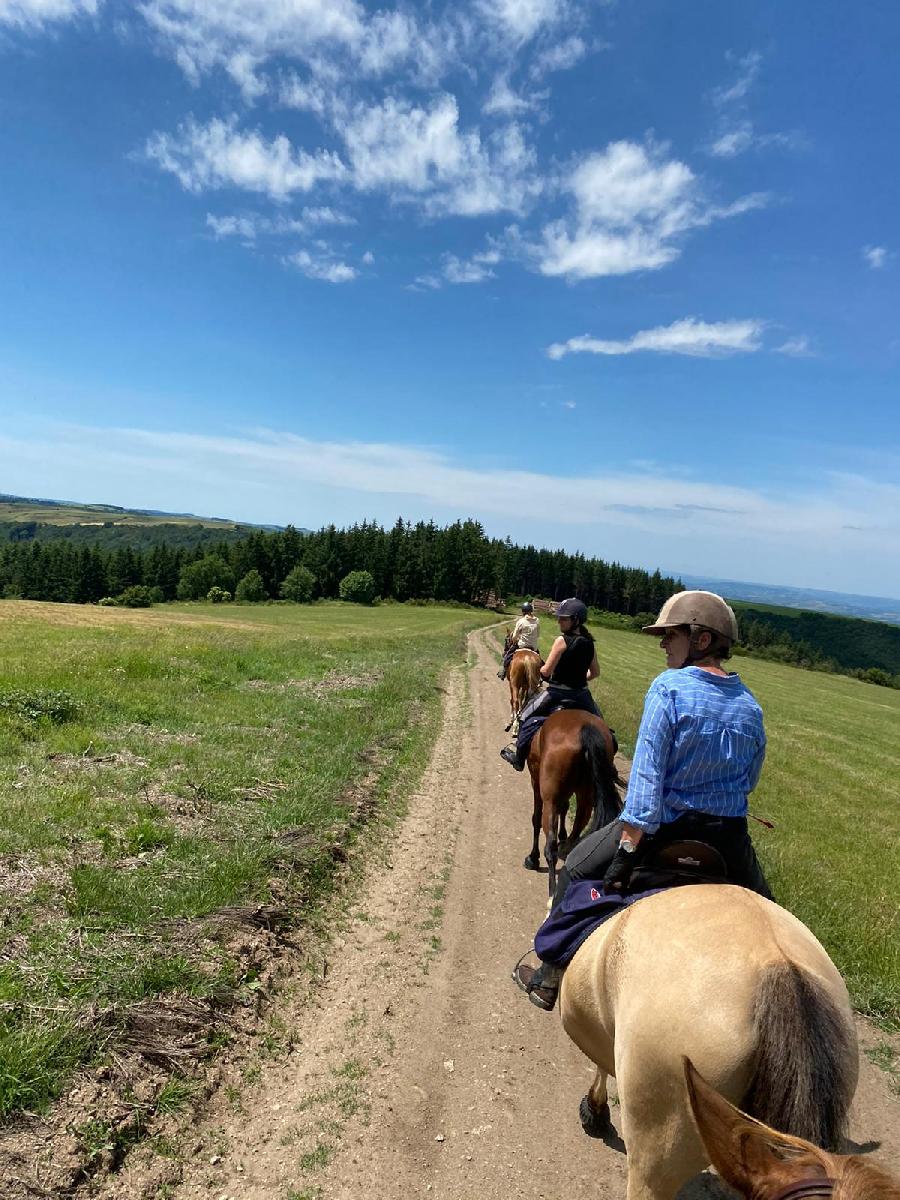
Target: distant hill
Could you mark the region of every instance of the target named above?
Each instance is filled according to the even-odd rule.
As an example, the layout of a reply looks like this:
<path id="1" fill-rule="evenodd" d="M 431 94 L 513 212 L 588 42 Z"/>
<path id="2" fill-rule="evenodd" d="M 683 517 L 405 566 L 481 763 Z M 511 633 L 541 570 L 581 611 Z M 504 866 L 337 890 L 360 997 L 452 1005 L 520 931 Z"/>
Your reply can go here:
<path id="1" fill-rule="evenodd" d="M 680 574 L 685 586 L 716 591 L 727 598 L 789 609 L 801 609 L 813 612 L 828 613 L 900 625 L 900 599 L 773 585 L 719 579 L 686 574 Z"/>
<path id="2" fill-rule="evenodd" d="M 170 513 L 158 510 L 129 509 L 109 504 L 74 502 L 0 494 L 0 542 L 47 541 L 65 541 L 80 545 L 100 545 L 110 548 L 121 547 L 143 548 L 164 542 L 173 545 L 194 545 L 209 541 L 233 541 L 259 530 L 278 531 L 282 526 L 253 524 L 217 517 L 204 517 L 188 513 Z"/>

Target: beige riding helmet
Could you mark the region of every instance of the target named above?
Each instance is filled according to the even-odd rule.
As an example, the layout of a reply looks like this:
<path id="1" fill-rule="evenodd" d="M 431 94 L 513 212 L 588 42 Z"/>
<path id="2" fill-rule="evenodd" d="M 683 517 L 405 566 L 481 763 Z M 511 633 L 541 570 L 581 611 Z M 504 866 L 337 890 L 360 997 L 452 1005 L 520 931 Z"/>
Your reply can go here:
<path id="1" fill-rule="evenodd" d="M 667 629 L 685 625 L 698 626 L 716 632 L 734 642 L 738 640 L 738 627 L 734 612 L 721 596 L 708 591 L 692 590 L 676 593 L 665 602 L 655 623 L 642 628 L 643 632 L 650 634 L 662 633 Z"/>

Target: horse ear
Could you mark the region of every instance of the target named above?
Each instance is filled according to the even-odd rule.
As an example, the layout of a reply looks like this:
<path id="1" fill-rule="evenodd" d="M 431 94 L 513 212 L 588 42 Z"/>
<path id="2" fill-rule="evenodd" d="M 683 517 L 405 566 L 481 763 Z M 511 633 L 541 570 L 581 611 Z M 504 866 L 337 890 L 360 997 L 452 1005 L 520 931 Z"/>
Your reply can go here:
<path id="1" fill-rule="evenodd" d="M 815 1148 L 801 1139 L 785 1135 L 746 1115 L 720 1095 L 699 1073 L 686 1056 L 683 1061 L 689 1099 L 699 1133 L 713 1165 L 722 1177 L 747 1197 L 770 1175 L 782 1173 L 785 1162 L 815 1152 Z"/>

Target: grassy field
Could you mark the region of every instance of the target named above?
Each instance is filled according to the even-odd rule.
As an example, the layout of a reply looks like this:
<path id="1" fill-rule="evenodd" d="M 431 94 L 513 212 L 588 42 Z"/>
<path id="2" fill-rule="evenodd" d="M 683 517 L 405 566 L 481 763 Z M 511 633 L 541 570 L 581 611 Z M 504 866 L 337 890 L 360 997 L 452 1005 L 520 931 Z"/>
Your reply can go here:
<path id="1" fill-rule="evenodd" d="M 858 1009 L 890 1028 L 900 1027 L 900 692 L 853 680 L 742 657 L 730 663 L 756 695 L 764 711 L 768 741 L 767 761 L 758 788 L 751 798 L 751 812 L 776 822 L 774 831 L 751 822 L 751 833 L 777 899 L 807 924 L 826 947 L 846 979 Z M 631 755 L 648 683 L 665 665 L 657 639 L 603 628 L 596 629 L 601 675 L 593 690 L 606 718 L 616 730 L 624 752 Z M 544 619 L 542 645 L 545 655 L 556 630 Z"/>
<path id="2" fill-rule="evenodd" d="M 425 764 L 440 705 L 439 674 L 449 661 L 462 659 L 465 630 L 496 618 L 473 611 L 392 605 L 366 609 L 349 605 L 223 607 L 175 605 L 143 611 L 0 601 L 0 1117 L 46 1104 L 79 1063 L 104 1054 L 150 1005 L 166 1000 L 225 1007 L 236 998 L 252 998 L 255 976 L 206 918 L 218 912 L 276 921 L 279 909 L 312 915 L 327 896 L 337 863 L 378 806 L 389 812 Z"/>

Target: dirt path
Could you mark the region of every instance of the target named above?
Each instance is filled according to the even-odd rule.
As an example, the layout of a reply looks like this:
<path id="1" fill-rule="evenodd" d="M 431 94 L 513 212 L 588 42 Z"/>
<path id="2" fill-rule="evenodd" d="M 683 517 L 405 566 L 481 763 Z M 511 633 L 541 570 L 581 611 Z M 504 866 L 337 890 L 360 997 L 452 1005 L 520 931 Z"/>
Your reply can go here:
<path id="1" fill-rule="evenodd" d="M 168 1165 L 141 1152 L 99 1193 L 187 1200 L 209 1195 L 219 1200 L 392 1200 L 425 1194 L 439 1200 L 489 1200 L 496 1198 L 624 1196 L 625 1160 L 620 1148 L 589 1141 L 580 1130 L 576 1109 L 593 1072 L 563 1033 L 558 1018 L 531 1007 L 510 981 L 511 965 L 528 946 L 546 905 L 546 878 L 521 869 L 530 841 L 530 789 L 526 777 L 515 774 L 498 759 L 506 708 L 505 690 L 496 682 L 492 632 L 481 631 L 470 638 L 470 670 L 451 672 L 443 725 L 434 756 L 403 823 L 365 877 L 312 1000 L 299 994 L 279 1001 L 278 1022 L 292 1033 L 294 1048 L 242 1073 L 238 1063 L 213 1094 L 184 1156 Z M 886 1078 L 865 1060 L 853 1134 L 859 1142 L 880 1141 L 882 1161 L 900 1170 L 900 1099 L 890 1093 Z M 684 1191 L 692 1197 L 719 1195 L 713 1179 L 705 1175 Z"/>

